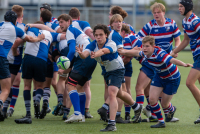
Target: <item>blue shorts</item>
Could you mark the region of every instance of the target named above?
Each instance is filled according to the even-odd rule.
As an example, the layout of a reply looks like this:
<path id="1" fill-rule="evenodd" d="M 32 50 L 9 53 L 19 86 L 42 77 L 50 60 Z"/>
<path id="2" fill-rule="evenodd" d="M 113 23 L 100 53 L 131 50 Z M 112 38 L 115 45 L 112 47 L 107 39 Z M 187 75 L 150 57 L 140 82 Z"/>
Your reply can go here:
<path id="1" fill-rule="evenodd" d="M 17 75 L 18 71 L 19 72 L 21 65 L 21 64 L 18 65 L 14 64 L 10 64 L 9 62 L 9 69 L 11 74 L 16 75 Z"/>
<path id="2" fill-rule="evenodd" d="M 106 72 L 104 76 L 105 81 L 108 86 L 115 86 L 119 88 L 121 87 L 122 82 L 124 79 L 124 77 L 125 69 L 117 69 L 117 70 Z"/>
<path id="3" fill-rule="evenodd" d="M 191 67 L 200 71 L 200 55 L 196 55 L 198 56 L 194 57 L 194 60 L 193 67 Z"/>
<path id="4" fill-rule="evenodd" d="M 32 78 L 36 81 L 40 82 L 44 82 L 45 80 L 47 68 L 47 62 L 42 59 L 40 59 L 40 58 L 25 54 L 25 55 L 22 62 L 22 78 L 25 79 L 32 79 Z"/>
<path id="5" fill-rule="evenodd" d="M 56 63 L 57 62 L 53 62 L 53 72 L 57 72 L 59 69 Z"/>
<path id="6" fill-rule="evenodd" d="M 0 79 L 10 78 L 11 77 L 9 69 L 9 63 L 7 59 L 8 58 L 2 57 L 0 57 Z"/>
<path id="7" fill-rule="evenodd" d="M 181 77 L 179 77 L 176 79 L 171 80 L 167 79 L 162 79 L 156 74 L 151 83 L 151 85 L 158 87 L 163 87 L 163 92 L 168 95 L 171 95 L 176 94 L 177 91 L 180 84 Z"/>
<path id="8" fill-rule="evenodd" d="M 152 80 L 155 75 L 155 73 L 153 69 L 148 67 L 144 65 L 141 65 L 143 66 L 139 69 L 144 72 L 147 76 L 148 77 Z"/>
<path id="9" fill-rule="evenodd" d="M 47 63 L 46 77 L 51 78 L 53 78 L 53 74 L 54 68 L 53 63 Z"/>
<path id="10" fill-rule="evenodd" d="M 131 61 L 125 65 L 125 72 L 124 76 L 131 77 L 132 77 L 133 70 L 132 69 L 132 62 Z"/>
<path id="11" fill-rule="evenodd" d="M 78 58 L 77 56 L 74 62 L 73 68 L 72 69 L 74 73 L 77 73 L 84 77 L 87 77 L 89 80 L 91 77 L 93 72 L 96 67 L 97 61 L 93 59 L 89 58 L 91 57 L 89 56 L 85 59 L 81 59 L 78 55 Z"/>

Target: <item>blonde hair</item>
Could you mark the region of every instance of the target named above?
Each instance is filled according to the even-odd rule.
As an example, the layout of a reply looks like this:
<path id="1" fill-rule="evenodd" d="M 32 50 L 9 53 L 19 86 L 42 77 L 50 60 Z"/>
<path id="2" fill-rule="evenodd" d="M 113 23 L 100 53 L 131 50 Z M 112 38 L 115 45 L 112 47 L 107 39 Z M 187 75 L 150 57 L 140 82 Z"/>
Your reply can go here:
<path id="1" fill-rule="evenodd" d="M 24 8 L 22 6 L 18 5 L 13 5 L 12 7 L 12 11 L 14 11 L 17 15 L 18 19 L 20 17 L 22 17 Z"/>
<path id="2" fill-rule="evenodd" d="M 152 14 L 156 8 L 161 10 L 162 12 L 166 12 L 166 10 L 165 6 L 161 3 L 159 3 L 155 2 L 152 6 L 151 4 L 150 10 L 151 8 Z"/>
<path id="3" fill-rule="evenodd" d="M 145 36 L 142 40 L 142 44 L 144 44 L 148 42 L 149 42 L 150 45 L 153 46 L 155 45 L 155 40 L 154 36 Z"/>
<path id="4" fill-rule="evenodd" d="M 110 18 L 110 22 L 111 30 L 112 28 L 111 23 L 112 25 L 114 21 L 119 21 L 123 22 L 123 19 L 121 15 L 120 14 L 116 14 L 114 15 Z"/>

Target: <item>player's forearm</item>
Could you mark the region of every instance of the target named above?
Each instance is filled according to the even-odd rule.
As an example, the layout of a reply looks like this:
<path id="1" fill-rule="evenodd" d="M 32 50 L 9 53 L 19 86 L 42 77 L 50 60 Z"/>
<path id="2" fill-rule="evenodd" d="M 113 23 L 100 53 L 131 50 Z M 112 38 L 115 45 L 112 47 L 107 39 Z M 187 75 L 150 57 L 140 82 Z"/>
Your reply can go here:
<path id="1" fill-rule="evenodd" d="M 12 46 L 12 50 L 13 56 L 18 56 L 18 53 L 17 48 L 13 47 Z"/>
<path id="2" fill-rule="evenodd" d="M 183 62 L 174 58 L 173 57 L 170 61 L 170 63 L 180 66 L 185 66 L 187 64 Z"/>
<path id="3" fill-rule="evenodd" d="M 91 38 L 93 40 L 95 40 L 92 29 L 89 29 L 85 31 L 85 34 Z"/>
<path id="4" fill-rule="evenodd" d="M 139 53 L 140 51 L 132 49 L 130 50 L 124 50 L 123 54 L 122 55 L 130 57 L 139 57 L 140 56 Z"/>
<path id="5" fill-rule="evenodd" d="M 189 43 L 189 40 L 185 40 L 185 38 L 178 47 L 173 50 L 173 51 L 175 54 L 179 52 L 185 48 Z"/>
<path id="6" fill-rule="evenodd" d="M 34 27 L 35 27 L 42 30 L 46 30 L 52 32 L 57 32 L 47 26 L 43 24 L 32 24 L 29 26 Z"/>
<path id="7" fill-rule="evenodd" d="M 175 38 L 175 48 L 177 48 L 180 44 L 181 43 L 180 36 L 179 36 Z"/>
<path id="8" fill-rule="evenodd" d="M 24 40 L 30 42 L 37 42 L 41 41 L 41 38 L 37 37 L 34 37 L 27 35 Z"/>

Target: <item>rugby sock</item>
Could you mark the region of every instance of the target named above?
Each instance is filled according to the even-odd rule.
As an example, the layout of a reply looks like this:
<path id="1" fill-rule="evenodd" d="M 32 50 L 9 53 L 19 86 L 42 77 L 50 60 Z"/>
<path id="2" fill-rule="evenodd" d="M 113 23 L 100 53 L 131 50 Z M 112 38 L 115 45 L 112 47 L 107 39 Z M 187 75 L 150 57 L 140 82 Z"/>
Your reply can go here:
<path id="1" fill-rule="evenodd" d="M 34 89 L 33 92 L 33 102 L 35 102 L 36 98 L 36 89 Z"/>
<path id="2" fill-rule="evenodd" d="M 129 105 L 125 105 L 125 113 L 129 113 L 130 115 L 131 107 Z"/>
<path id="3" fill-rule="evenodd" d="M 131 106 L 134 111 L 137 111 L 140 107 L 140 105 L 139 104 L 135 102 L 132 106 Z"/>
<path id="4" fill-rule="evenodd" d="M 65 106 L 63 106 L 63 112 L 67 114 L 65 115 L 69 115 L 70 112 L 70 108 L 68 108 Z"/>
<path id="5" fill-rule="evenodd" d="M 89 108 L 85 108 L 85 112 L 89 112 Z"/>
<path id="6" fill-rule="evenodd" d="M 36 92 L 35 96 L 36 96 L 35 102 L 39 102 L 40 103 L 41 98 L 43 95 L 43 89 L 37 89 Z"/>
<path id="7" fill-rule="evenodd" d="M 151 107 L 152 109 L 155 114 L 156 115 L 159 122 L 164 123 L 163 117 L 161 111 L 160 107 L 158 103 L 157 103 L 153 105 L 151 105 Z"/>
<path id="8" fill-rule="evenodd" d="M 162 97 L 159 97 L 159 100 L 161 104 Z"/>
<path id="9" fill-rule="evenodd" d="M 117 111 L 116 116 L 121 116 L 121 111 Z"/>
<path id="10" fill-rule="evenodd" d="M 18 96 L 19 92 L 19 86 L 17 85 L 18 86 L 13 85 L 11 89 L 12 89 L 12 99 L 10 103 L 10 108 L 14 109 Z"/>
<path id="11" fill-rule="evenodd" d="M 137 95 L 136 98 L 136 102 L 141 105 L 143 105 L 144 101 L 144 94 L 139 94 L 141 95 Z"/>
<path id="12" fill-rule="evenodd" d="M 165 116 L 166 117 L 169 112 L 170 111 L 166 108 L 163 108 L 163 109 Z"/>
<path id="13" fill-rule="evenodd" d="M 80 110 L 82 115 L 85 115 L 85 108 L 86 96 L 85 92 L 81 92 L 83 93 L 78 93 L 80 100 Z"/>
<path id="14" fill-rule="evenodd" d="M 3 111 L 6 112 L 7 112 L 7 109 L 11 101 L 12 97 L 12 89 L 11 89 L 9 94 L 6 100 L 3 104 Z"/>
<path id="15" fill-rule="evenodd" d="M 58 103 L 61 102 L 62 104 L 63 100 L 63 94 L 59 94 L 57 95 L 58 99 Z"/>
<path id="16" fill-rule="evenodd" d="M 43 103 L 46 102 L 48 103 L 50 97 L 51 91 L 49 87 L 45 87 L 43 90 Z"/>
<path id="17" fill-rule="evenodd" d="M 1 99 L 0 101 L 0 107 L 4 106 L 3 105 L 3 101 Z"/>
<path id="18" fill-rule="evenodd" d="M 108 124 L 110 124 L 115 125 L 116 123 L 116 121 L 114 120 L 108 120 Z"/>
<path id="19" fill-rule="evenodd" d="M 108 111 L 109 109 L 109 105 L 105 103 L 101 106 L 104 108 Z"/>
<path id="20" fill-rule="evenodd" d="M 171 112 L 175 112 L 173 111 L 175 110 L 171 102 L 170 103 L 167 109 Z"/>
<path id="21" fill-rule="evenodd" d="M 147 110 L 151 111 L 151 117 L 155 119 L 157 118 L 156 114 L 154 113 L 149 102 L 149 96 L 146 96 L 146 101 L 147 99 L 148 105 L 146 107 Z"/>
<path id="22" fill-rule="evenodd" d="M 30 90 L 24 90 L 23 95 L 26 109 L 26 115 L 29 116 L 31 115 L 31 97 Z"/>
<path id="23" fill-rule="evenodd" d="M 76 90 L 73 90 L 69 92 L 70 99 L 73 105 L 74 109 L 74 113 L 75 115 L 79 115 L 80 113 L 80 103 L 79 96 Z"/>

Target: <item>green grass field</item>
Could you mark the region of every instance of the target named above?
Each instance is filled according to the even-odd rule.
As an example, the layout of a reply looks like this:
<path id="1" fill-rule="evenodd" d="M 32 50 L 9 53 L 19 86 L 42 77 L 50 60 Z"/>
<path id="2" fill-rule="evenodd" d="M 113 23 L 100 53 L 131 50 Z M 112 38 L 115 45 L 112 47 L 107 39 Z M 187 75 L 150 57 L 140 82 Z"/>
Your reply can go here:
<path id="1" fill-rule="evenodd" d="M 103 77 L 99 74 L 101 74 L 101 69 L 98 64 L 95 70 L 91 84 L 92 99 L 91 102 L 90 111 L 94 118 L 92 119 L 86 119 L 86 123 L 79 123 L 67 124 L 62 121 L 60 116 L 53 116 L 52 114 L 48 114 L 44 119 L 32 119 L 32 124 L 15 124 L 14 119 L 20 118 L 25 115 L 25 108 L 23 98 L 23 81 L 21 82 L 19 98 L 18 98 L 13 116 L 7 119 L 3 122 L 0 122 L 0 134 L 23 133 L 68 133 L 73 134 L 78 133 L 76 134 L 84 133 L 82 134 L 91 133 L 101 133 L 98 131 L 106 126 L 102 125 L 105 124 L 103 121 L 99 120 L 100 118 L 96 111 L 101 107 L 104 102 L 104 90 Z M 166 123 L 166 128 L 156 129 L 151 129 L 150 126 L 155 123 L 126 124 L 117 124 L 117 132 L 115 133 L 148 134 L 162 133 L 165 134 L 172 133 L 176 134 L 199 133 L 200 126 L 193 123 L 198 117 L 199 113 L 198 106 L 191 93 L 188 89 L 185 84 L 187 76 L 190 70 L 190 68 L 179 67 L 182 76 L 180 85 L 177 93 L 172 100 L 172 104 L 176 106 L 177 110 L 175 116 L 181 120 L 176 123 Z M 131 82 L 132 97 L 133 97 L 135 101 L 135 89 L 134 89 L 138 75 L 140 66 L 138 62 L 133 59 L 133 74 Z M 192 56 L 191 52 L 181 52 L 177 58 L 188 63 L 193 63 Z M 53 109 L 57 102 L 57 98 L 52 87 L 51 89 L 52 91 L 50 101 L 50 107 Z M 32 118 L 34 113 L 33 102 L 32 104 Z M 124 107 L 122 113 L 122 117 L 124 117 Z M 73 112 L 73 107 L 70 113 L 71 115 Z M 146 118 L 143 114 L 141 118 Z M 133 111 L 131 111 L 131 115 L 133 115 Z M 146 106 L 146 99 L 144 104 Z M 195 84 L 199 85 L 198 83 Z"/>

